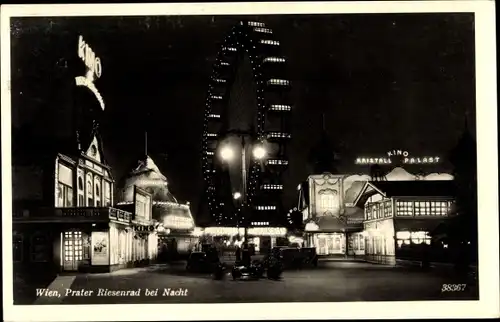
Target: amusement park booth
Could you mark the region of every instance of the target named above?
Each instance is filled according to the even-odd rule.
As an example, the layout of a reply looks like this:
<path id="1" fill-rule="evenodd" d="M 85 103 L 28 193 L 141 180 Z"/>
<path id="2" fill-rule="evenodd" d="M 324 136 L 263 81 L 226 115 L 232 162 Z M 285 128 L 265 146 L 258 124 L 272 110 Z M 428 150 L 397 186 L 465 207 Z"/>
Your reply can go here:
<path id="1" fill-rule="evenodd" d="M 366 249 L 366 260 L 379 263 L 396 264 L 398 259 L 407 260 L 421 260 L 424 256 L 435 261 L 436 254 L 442 254 L 447 245 L 436 244 L 428 234 L 448 218 L 454 200 L 455 190 L 454 182 L 450 180 L 432 181 L 428 180 L 422 181 L 388 181 L 366 182 L 363 188 L 356 199 L 355 204 L 364 208 L 365 217 L 363 233 L 365 237 Z"/>
<path id="2" fill-rule="evenodd" d="M 152 159 L 148 155 L 145 158 L 139 161 L 138 166 L 129 173 L 124 179 L 121 185 L 119 197 L 120 204 L 124 204 L 133 202 L 133 191 L 138 188 L 149 193 L 152 197 L 151 205 L 152 209 L 152 217 L 158 224 L 158 244 L 155 246 L 161 250 L 166 250 L 171 256 L 188 254 L 198 242 L 198 237 L 194 235 L 195 223 L 191 213 L 189 203 L 183 204 L 178 202 L 169 190 L 167 180 Z"/>
<path id="3" fill-rule="evenodd" d="M 37 142 L 37 151 L 44 151 L 43 155 L 38 155 L 36 164 L 17 156 L 13 165 L 13 248 L 14 272 L 45 272 L 77 271 L 94 272 L 105 272 L 137 264 L 154 256 L 155 251 L 144 246 L 135 248 L 133 241 L 137 234 L 135 226 L 149 226 L 150 210 L 137 207 L 130 211 L 126 211 L 113 207 L 114 182 L 110 167 L 104 162 L 101 142 L 98 133 L 94 131 L 91 142 L 82 150 L 75 144 Z M 143 198 L 147 200 L 151 196 L 137 192 L 136 199 Z M 61 153 L 65 146 L 75 147 Z"/>
<path id="4" fill-rule="evenodd" d="M 346 191 L 350 194 L 349 190 L 354 182 L 346 182 L 347 175 L 335 175 L 328 173 L 322 174 L 309 176 L 308 179 L 299 186 L 299 205 L 298 209 L 302 212 L 305 226 L 304 232 L 305 246 L 310 247 L 315 247 L 318 255 L 364 255 L 364 245 L 362 232 L 363 228 L 362 222 L 364 217 L 363 209 L 349 203 L 346 197 Z"/>

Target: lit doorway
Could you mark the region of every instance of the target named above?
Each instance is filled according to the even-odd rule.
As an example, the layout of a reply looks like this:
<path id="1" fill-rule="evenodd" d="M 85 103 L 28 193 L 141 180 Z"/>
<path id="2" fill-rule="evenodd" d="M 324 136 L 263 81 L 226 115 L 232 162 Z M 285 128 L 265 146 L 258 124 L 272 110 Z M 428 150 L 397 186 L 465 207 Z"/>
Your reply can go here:
<path id="1" fill-rule="evenodd" d="M 63 254 L 64 258 L 63 265 L 63 269 L 66 271 L 77 271 L 79 263 L 83 258 L 83 245 L 82 232 L 78 231 L 65 231 L 63 238 Z"/>

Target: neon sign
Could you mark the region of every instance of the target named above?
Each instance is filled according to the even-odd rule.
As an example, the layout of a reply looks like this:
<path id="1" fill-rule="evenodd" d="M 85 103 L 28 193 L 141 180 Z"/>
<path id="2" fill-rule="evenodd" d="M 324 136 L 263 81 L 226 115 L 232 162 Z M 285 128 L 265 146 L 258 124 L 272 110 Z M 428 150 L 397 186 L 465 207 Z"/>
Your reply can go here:
<path id="1" fill-rule="evenodd" d="M 87 67 L 89 72 L 94 75 L 98 78 L 100 78 L 102 74 L 102 65 L 99 57 L 96 57 L 94 52 L 84 40 L 82 36 L 79 36 L 78 51 L 78 56 L 80 57 Z"/>
<path id="2" fill-rule="evenodd" d="M 75 78 L 76 84 L 78 86 L 83 86 L 88 88 L 96 97 L 103 111 L 105 106 L 103 99 L 101 95 L 95 86 L 94 81 L 94 77 L 100 78 L 102 74 L 102 65 L 99 57 L 96 57 L 94 52 L 83 39 L 83 37 L 79 35 L 78 51 L 78 55 L 82 60 L 85 64 L 87 68 L 87 72 L 86 76 L 79 76 Z"/>
<path id="3" fill-rule="evenodd" d="M 402 150 L 391 150 L 386 153 L 388 157 L 359 157 L 355 159 L 355 164 L 365 165 L 384 164 L 393 164 L 393 157 L 399 157 L 402 164 L 435 164 L 440 162 L 440 156 L 424 156 L 414 157 L 410 155 L 408 151 Z"/>

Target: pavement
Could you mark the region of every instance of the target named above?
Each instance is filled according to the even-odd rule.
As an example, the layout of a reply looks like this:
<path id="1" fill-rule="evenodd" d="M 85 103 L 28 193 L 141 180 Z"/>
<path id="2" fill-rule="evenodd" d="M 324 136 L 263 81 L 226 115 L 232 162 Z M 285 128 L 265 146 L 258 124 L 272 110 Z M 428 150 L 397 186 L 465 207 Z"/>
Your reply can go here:
<path id="1" fill-rule="evenodd" d="M 268 302 L 336 302 L 359 301 L 400 301 L 423 300 L 472 300 L 478 298 L 478 288 L 475 280 L 458 276 L 413 268 L 393 267 L 362 262 L 346 261 L 321 261 L 317 268 L 309 268 L 284 272 L 281 280 L 273 281 L 265 278 L 255 281 L 233 281 L 229 274 L 221 281 L 215 280 L 206 274 L 187 274 L 184 262 L 154 265 L 145 268 L 125 269 L 111 273 L 76 275 L 68 287 L 69 279 L 54 281 L 54 292 L 49 300 L 40 297 L 34 304 L 122 304 L 153 303 L 245 303 Z M 442 286 L 449 284 L 462 284 L 457 287 Z M 127 295 L 115 291 L 130 291 Z"/>

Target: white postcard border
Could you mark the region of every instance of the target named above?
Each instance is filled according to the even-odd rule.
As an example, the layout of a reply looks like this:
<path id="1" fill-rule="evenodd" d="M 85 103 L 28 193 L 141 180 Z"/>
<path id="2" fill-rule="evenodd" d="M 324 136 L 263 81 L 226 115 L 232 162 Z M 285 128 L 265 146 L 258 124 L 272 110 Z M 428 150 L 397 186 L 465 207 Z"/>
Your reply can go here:
<path id="1" fill-rule="evenodd" d="M 234 3 L 173 4 L 25 5 L 1 6 L 1 29 L 2 151 L 2 200 L 11 200 L 11 145 L 10 66 L 10 34 L 9 17 L 22 16 L 48 16 L 175 15 L 312 14 L 368 13 L 437 12 L 475 12 L 476 46 L 476 95 L 478 174 L 479 234 L 479 253 L 480 301 L 456 301 L 380 302 L 228 304 L 180 304 L 154 305 L 150 304 L 124 305 L 108 305 L 12 306 L 13 284 L 8 282 L 12 280 L 12 203 L 2 202 L 3 224 L 3 267 L 4 321 L 68 321 L 73 318 L 91 321 L 130 320 L 166 320 L 281 319 L 430 318 L 476 317 L 498 317 L 500 310 L 498 263 L 499 244 L 498 233 L 499 222 L 498 209 L 498 172 L 496 96 L 495 11 L 493 1 L 388 1 L 384 2 L 340 2 Z"/>

